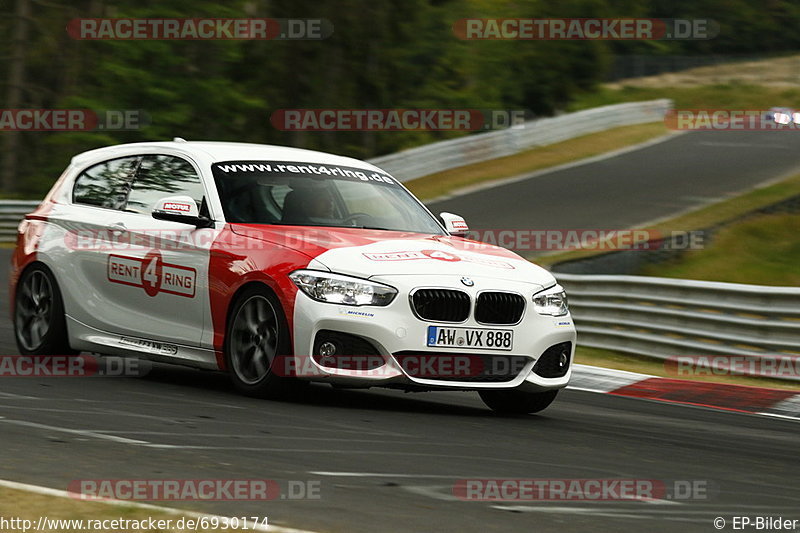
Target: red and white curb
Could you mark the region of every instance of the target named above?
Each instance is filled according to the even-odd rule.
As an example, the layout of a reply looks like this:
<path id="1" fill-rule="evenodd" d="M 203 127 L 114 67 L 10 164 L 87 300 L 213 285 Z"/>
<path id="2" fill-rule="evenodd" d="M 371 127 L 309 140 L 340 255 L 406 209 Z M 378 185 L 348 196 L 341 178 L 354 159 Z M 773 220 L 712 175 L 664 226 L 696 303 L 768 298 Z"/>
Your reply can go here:
<path id="1" fill-rule="evenodd" d="M 672 403 L 705 407 L 723 410 L 764 415 L 790 419 L 800 420 L 800 395 L 795 391 L 729 384 L 673 379 L 612 369 L 575 364 L 568 388 L 571 389 Z"/>

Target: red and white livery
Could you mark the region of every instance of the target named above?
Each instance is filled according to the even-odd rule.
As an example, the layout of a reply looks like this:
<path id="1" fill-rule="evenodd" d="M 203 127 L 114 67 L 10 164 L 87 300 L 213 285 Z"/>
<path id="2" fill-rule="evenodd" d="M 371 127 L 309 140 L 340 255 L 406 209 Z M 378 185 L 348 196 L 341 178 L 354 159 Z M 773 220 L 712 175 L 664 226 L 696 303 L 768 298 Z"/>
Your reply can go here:
<path id="1" fill-rule="evenodd" d="M 413 390 L 477 390 L 489 407 L 506 412 L 536 412 L 548 406 L 570 378 L 576 336 L 564 292 L 550 273 L 505 249 L 465 239 L 466 221 L 448 212 L 435 217 L 392 176 L 364 161 L 300 149 L 250 144 L 176 141 L 130 144 L 93 150 L 76 156 L 39 207 L 21 222 L 11 273 L 12 314 L 18 347 L 23 354 L 94 353 L 134 356 L 228 372 L 237 388 L 250 395 L 278 396 L 306 382 L 325 382 L 348 387 L 384 386 Z"/>

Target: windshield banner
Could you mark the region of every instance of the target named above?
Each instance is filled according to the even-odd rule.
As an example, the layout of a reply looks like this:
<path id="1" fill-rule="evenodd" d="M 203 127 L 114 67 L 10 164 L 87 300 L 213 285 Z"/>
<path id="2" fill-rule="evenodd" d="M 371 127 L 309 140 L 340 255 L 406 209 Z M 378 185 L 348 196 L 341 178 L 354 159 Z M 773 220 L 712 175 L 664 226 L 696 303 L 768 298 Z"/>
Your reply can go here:
<path id="1" fill-rule="evenodd" d="M 375 170 L 331 164 L 309 163 L 293 161 L 286 162 L 270 161 L 232 161 L 234 162 L 217 163 L 211 166 L 216 176 L 239 177 L 257 175 L 261 176 L 312 177 L 326 177 L 393 185 L 398 185 L 397 181 L 387 173 Z"/>

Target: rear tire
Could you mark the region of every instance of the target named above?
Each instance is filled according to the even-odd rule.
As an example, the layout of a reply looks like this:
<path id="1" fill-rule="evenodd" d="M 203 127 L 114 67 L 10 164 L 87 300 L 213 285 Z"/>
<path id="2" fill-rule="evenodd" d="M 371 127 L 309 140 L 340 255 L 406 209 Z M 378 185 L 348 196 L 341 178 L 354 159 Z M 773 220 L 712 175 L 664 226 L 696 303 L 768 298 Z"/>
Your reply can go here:
<path id="1" fill-rule="evenodd" d="M 25 270 L 17 282 L 14 309 L 14 325 L 15 339 L 19 352 L 24 355 L 75 355 L 80 353 L 70 348 L 63 302 L 58 284 L 49 268 L 42 264 L 34 264 Z"/>
<path id="2" fill-rule="evenodd" d="M 486 405 L 496 412 L 504 414 L 529 414 L 539 412 L 548 407 L 554 400 L 558 394 L 558 390 L 553 390 L 541 392 L 531 392 L 513 389 L 509 390 L 483 390 L 479 391 L 480 396 Z"/>
<path id="3" fill-rule="evenodd" d="M 255 285 L 244 290 L 237 298 L 230 313 L 227 328 L 224 350 L 227 369 L 234 386 L 244 395 L 263 398 L 279 399 L 288 396 L 300 382 L 296 378 L 274 374 L 272 366 L 276 359 L 290 354 L 290 338 L 288 325 L 280 302 L 274 294 L 265 287 Z"/>

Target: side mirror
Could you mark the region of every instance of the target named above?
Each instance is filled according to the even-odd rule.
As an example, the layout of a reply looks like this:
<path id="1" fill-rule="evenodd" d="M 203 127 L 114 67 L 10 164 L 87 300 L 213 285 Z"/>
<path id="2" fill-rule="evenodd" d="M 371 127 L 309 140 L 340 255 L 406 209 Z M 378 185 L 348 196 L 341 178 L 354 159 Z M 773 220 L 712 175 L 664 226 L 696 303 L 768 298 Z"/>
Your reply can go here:
<path id="1" fill-rule="evenodd" d="M 162 198 L 156 203 L 152 213 L 152 217 L 159 220 L 164 220 L 192 225 L 201 228 L 213 227 L 213 221 L 205 217 L 200 216 L 196 203 L 191 197 L 183 195 Z"/>
<path id="2" fill-rule="evenodd" d="M 465 236 L 469 230 L 468 226 L 463 218 L 456 214 L 445 212 L 441 212 L 439 215 L 445 226 L 445 228 L 450 234 L 458 236 Z"/>

